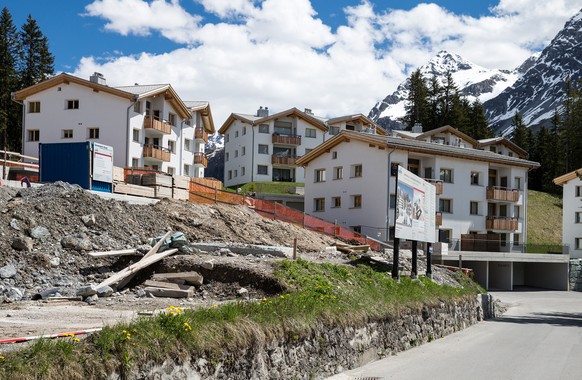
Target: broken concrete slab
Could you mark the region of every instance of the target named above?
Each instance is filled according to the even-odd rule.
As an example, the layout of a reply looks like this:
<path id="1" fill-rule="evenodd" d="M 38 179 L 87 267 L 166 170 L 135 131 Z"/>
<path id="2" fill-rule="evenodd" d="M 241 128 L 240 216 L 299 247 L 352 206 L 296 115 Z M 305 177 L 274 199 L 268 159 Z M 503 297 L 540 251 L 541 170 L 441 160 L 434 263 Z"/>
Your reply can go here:
<path id="1" fill-rule="evenodd" d="M 259 245 L 247 244 L 228 244 L 216 242 L 214 243 L 192 243 L 192 246 L 203 251 L 212 252 L 219 252 L 224 249 L 226 249 L 233 253 L 246 256 L 248 255 L 259 256 L 270 255 L 276 257 L 287 258 L 291 258 L 293 253 L 293 247 Z"/>
<path id="2" fill-rule="evenodd" d="M 147 287 L 143 290 L 148 294 L 158 297 L 179 298 L 189 298 L 193 297 L 194 293 L 194 288 L 187 290 L 173 289 L 161 288 L 151 287 Z"/>
<path id="3" fill-rule="evenodd" d="M 203 281 L 203 276 L 196 272 L 191 271 L 191 272 L 167 273 L 157 273 L 152 276 L 153 280 L 158 281 L 163 281 L 174 282 L 174 280 L 183 280 L 186 284 L 198 286 L 202 285 Z"/>

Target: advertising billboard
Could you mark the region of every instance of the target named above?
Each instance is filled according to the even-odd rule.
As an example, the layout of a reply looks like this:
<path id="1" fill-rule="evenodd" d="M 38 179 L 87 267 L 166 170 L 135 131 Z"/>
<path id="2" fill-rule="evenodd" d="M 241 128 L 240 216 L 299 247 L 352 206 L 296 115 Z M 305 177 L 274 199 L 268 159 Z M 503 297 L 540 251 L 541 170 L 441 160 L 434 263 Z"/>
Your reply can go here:
<path id="1" fill-rule="evenodd" d="M 436 240 L 435 221 L 436 195 L 436 187 L 426 181 L 400 166 L 398 166 L 398 171 L 396 185 L 395 230 L 395 237 L 398 238 L 434 243 Z"/>
<path id="2" fill-rule="evenodd" d="M 109 183 L 113 183 L 113 147 L 97 143 L 93 143 L 93 169 L 92 173 L 93 177 L 93 180 L 98 181 Z"/>

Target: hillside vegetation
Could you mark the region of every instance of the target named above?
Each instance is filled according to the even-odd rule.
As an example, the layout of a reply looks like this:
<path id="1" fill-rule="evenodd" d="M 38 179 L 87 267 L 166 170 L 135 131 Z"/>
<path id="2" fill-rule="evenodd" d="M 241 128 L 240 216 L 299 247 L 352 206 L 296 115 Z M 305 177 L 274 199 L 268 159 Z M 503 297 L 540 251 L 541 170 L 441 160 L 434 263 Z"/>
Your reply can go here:
<path id="1" fill-rule="evenodd" d="M 562 245 L 562 199 L 557 196 L 542 192 L 529 190 L 528 195 L 527 232 L 528 244 L 541 244 Z"/>

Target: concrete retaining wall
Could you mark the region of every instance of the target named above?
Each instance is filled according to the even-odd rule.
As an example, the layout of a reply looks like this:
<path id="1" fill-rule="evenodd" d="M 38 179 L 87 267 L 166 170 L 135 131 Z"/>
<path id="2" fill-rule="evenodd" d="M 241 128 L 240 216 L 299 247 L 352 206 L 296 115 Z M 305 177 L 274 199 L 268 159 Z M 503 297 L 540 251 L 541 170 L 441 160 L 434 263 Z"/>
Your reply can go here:
<path id="1" fill-rule="evenodd" d="M 257 336 L 255 344 L 247 349 L 235 352 L 223 352 L 220 358 L 196 357 L 183 364 L 168 360 L 161 365 L 154 363 L 140 369 L 134 378 L 139 379 L 231 379 L 235 380 L 260 379 L 322 379 L 346 370 L 358 367 L 367 363 L 442 337 L 465 328 L 482 320 L 495 316 L 495 307 L 490 295 L 481 295 L 475 298 L 446 302 L 439 302 L 432 306 L 425 306 L 419 309 L 408 309 L 395 319 L 372 321 L 365 325 L 357 327 L 341 328 L 330 326 L 314 326 L 310 335 L 306 337 L 292 336 L 268 341 L 265 337 Z M 119 374 L 112 374 L 109 379 L 120 379 Z"/>

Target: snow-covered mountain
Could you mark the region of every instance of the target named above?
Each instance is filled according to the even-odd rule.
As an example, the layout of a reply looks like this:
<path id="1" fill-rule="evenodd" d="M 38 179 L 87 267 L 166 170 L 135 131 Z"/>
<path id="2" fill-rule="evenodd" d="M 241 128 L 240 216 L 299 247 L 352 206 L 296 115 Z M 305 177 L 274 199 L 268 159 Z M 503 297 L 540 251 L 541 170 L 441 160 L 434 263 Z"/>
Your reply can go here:
<path id="1" fill-rule="evenodd" d="M 212 177 L 217 179 L 223 181 L 224 173 L 224 136 L 216 132 L 212 135 L 209 135 L 208 142 L 205 146 L 206 155 L 208 159 L 208 166 L 205 170 L 205 177 Z"/>
<path id="2" fill-rule="evenodd" d="M 500 94 L 484 103 L 485 110 L 492 127 L 499 132 L 504 133 L 511 125 L 512 118 L 516 112 L 520 113 L 525 124 L 529 126 L 544 125 L 550 125 L 552 116 L 556 110 L 561 107 L 565 99 L 565 84 L 570 78 L 574 83 L 582 78 L 582 10 L 567 22 L 564 27 L 551 42 L 533 61 L 529 63 L 526 71 L 512 86 L 507 88 Z"/>
<path id="3" fill-rule="evenodd" d="M 447 73 L 451 73 L 455 83 L 463 94 L 472 102 L 478 97 L 482 103 L 495 97 L 512 84 L 521 76 L 521 69 L 511 70 L 488 69 L 477 65 L 456 54 L 445 51 L 441 51 L 426 64 L 420 67 L 421 74 L 428 80 L 436 76 L 442 84 Z M 386 128 L 403 128 L 398 120 L 405 115 L 405 105 L 408 94 L 407 88 L 408 79 L 399 85 L 396 91 L 374 106 L 368 116 Z"/>

